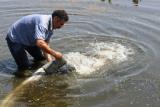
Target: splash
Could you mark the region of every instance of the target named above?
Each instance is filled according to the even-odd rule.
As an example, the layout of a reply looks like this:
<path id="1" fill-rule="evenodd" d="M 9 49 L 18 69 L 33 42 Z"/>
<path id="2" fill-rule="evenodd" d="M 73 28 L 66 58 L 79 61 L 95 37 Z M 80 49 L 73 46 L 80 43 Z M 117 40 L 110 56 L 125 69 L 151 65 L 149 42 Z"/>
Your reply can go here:
<path id="1" fill-rule="evenodd" d="M 120 63 L 128 60 L 128 56 L 134 54 L 134 50 L 133 49 L 122 45 L 123 44 L 117 43 L 112 42 L 110 43 L 101 42 L 99 43 L 90 43 L 88 47 L 85 48 L 89 50 L 85 53 L 75 52 L 71 52 L 67 54 L 65 54 L 65 58 L 69 64 L 73 65 L 76 69 L 76 72 L 80 74 L 81 75 L 88 75 L 98 70 L 103 66 L 110 61 L 111 61 L 115 64 L 119 64 Z"/>
<path id="2" fill-rule="evenodd" d="M 98 70 L 100 67 L 104 65 L 104 60 L 95 58 L 94 57 L 86 56 L 78 52 L 71 52 L 67 54 L 66 53 L 65 58 L 69 64 L 73 65 L 76 69 L 76 73 L 77 72 L 80 74 L 85 75 L 86 73 L 86 75 L 90 74 L 94 71 Z"/>

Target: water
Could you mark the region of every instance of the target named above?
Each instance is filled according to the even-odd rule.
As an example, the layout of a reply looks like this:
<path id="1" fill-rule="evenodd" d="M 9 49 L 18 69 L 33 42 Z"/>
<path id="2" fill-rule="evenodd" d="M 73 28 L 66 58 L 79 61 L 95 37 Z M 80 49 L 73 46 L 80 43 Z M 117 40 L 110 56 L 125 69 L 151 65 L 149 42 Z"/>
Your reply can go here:
<path id="1" fill-rule="evenodd" d="M 160 36 L 159 38 L 160 30 L 160 14 L 159 12 L 160 0 L 44 0 L 37 0 L 33 1 L 29 0 L 26 1 L 22 0 L 1 0 L 0 3 L 0 41 L 0 82 L 0 100 L 1 104 L 6 100 L 7 96 L 14 96 L 12 104 L 8 101 L 10 107 L 87 107 L 136 107 L 134 106 L 143 107 L 159 107 L 160 101 L 160 74 L 159 69 L 160 57 Z M 69 13 L 70 21 L 61 29 L 55 31 L 55 34 L 51 41 L 51 47 L 64 53 L 64 56 L 69 63 L 75 66 L 76 72 L 66 75 L 58 75 L 43 76 L 37 81 L 33 81 L 29 83 L 16 91 L 17 87 L 20 87 L 25 79 L 19 79 L 15 78 L 10 74 L 16 70 L 16 66 L 10 54 L 4 39 L 8 28 L 14 21 L 25 15 L 36 13 L 50 14 L 54 9 L 64 9 Z"/>

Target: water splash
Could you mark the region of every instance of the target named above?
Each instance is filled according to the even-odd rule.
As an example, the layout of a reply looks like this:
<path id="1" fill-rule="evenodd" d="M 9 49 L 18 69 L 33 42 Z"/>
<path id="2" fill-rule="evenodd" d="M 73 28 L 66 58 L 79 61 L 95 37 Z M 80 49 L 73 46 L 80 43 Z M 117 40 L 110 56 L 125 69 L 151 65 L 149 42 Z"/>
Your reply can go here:
<path id="1" fill-rule="evenodd" d="M 121 45 L 123 44 L 117 43 L 112 42 L 110 43 L 101 42 L 99 43 L 90 43 L 88 47 L 85 47 L 90 50 L 86 53 L 75 52 L 71 52 L 67 54 L 65 54 L 65 58 L 69 64 L 73 65 L 76 69 L 76 72 L 80 74 L 81 75 L 88 75 L 98 70 L 103 66 L 105 65 L 110 61 L 111 61 L 115 64 L 118 64 L 122 62 L 127 61 L 129 56 L 134 54 L 134 50 L 132 48 L 128 48 L 128 47 Z"/>
<path id="2" fill-rule="evenodd" d="M 87 56 L 78 52 L 71 52 L 67 54 L 66 53 L 65 58 L 69 64 L 73 65 L 76 69 L 76 72 L 83 75 L 91 74 L 92 72 L 97 70 L 102 66 L 104 65 L 104 60 L 98 59 L 93 57 Z"/>

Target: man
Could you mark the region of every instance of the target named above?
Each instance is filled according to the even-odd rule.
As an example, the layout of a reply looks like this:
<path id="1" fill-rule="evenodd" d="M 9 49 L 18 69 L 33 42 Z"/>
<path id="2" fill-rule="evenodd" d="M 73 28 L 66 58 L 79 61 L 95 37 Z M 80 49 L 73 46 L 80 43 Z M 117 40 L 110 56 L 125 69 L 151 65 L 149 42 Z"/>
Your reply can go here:
<path id="1" fill-rule="evenodd" d="M 48 61 L 52 61 L 54 57 L 56 59 L 61 59 L 62 57 L 62 53 L 59 52 L 50 48 L 49 45 L 49 41 L 53 32 L 54 29 L 58 29 L 62 27 L 69 19 L 67 14 L 65 10 L 56 10 L 51 14 L 53 15 L 44 15 L 36 14 L 25 16 L 20 19 L 13 24 L 10 28 L 7 34 L 6 40 L 11 53 L 17 65 L 19 73 L 29 68 L 31 64 L 29 62 L 26 51 L 33 57 L 35 62 L 38 62 L 46 59 Z"/>

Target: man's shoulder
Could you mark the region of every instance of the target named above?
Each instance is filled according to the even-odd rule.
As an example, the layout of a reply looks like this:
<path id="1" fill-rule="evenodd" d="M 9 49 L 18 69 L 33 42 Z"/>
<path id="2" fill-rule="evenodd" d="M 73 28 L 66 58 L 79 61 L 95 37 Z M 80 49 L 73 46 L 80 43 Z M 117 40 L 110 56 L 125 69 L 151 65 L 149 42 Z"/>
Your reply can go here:
<path id="1" fill-rule="evenodd" d="M 27 15 L 22 18 L 28 19 L 31 18 L 39 18 L 43 16 L 42 14 L 29 14 L 31 15 Z"/>
<path id="2" fill-rule="evenodd" d="M 28 19 L 33 18 L 37 18 L 42 19 L 51 17 L 49 16 L 51 15 L 39 14 L 29 14 L 31 15 L 27 15 L 21 18 L 24 19 Z"/>

